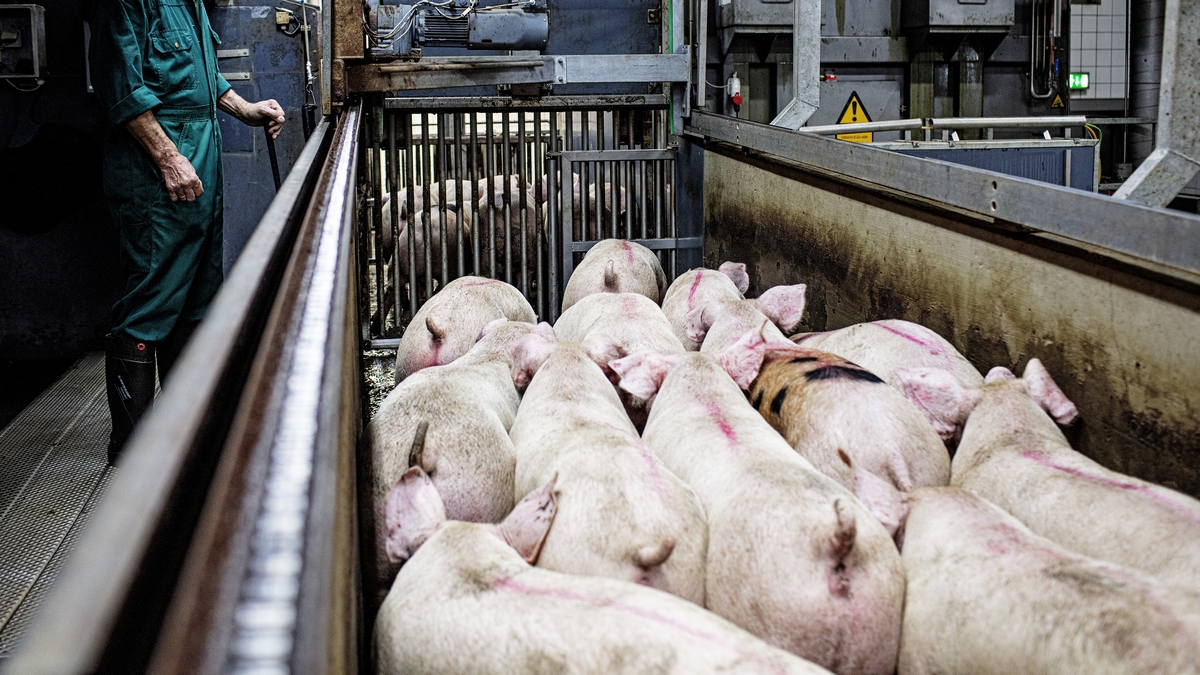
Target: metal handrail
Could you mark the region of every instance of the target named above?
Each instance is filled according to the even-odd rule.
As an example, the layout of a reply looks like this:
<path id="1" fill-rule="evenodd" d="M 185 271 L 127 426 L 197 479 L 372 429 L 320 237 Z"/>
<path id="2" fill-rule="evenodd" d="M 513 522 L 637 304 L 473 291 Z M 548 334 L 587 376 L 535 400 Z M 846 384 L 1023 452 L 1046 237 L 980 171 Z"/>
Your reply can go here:
<path id="1" fill-rule="evenodd" d="M 63 572 L 49 592 L 24 642 L 4 671 L 9 674 L 69 675 L 99 672 L 140 672 L 147 666 L 177 582 L 243 388 L 253 368 L 254 357 L 295 241 L 297 227 L 317 178 L 314 170 L 329 141 L 324 121 L 310 139 L 179 360 L 156 403 L 132 435 L 109 488 L 79 540 Z"/>
<path id="2" fill-rule="evenodd" d="M 1035 116 L 1033 117 L 986 117 L 932 118 L 928 119 L 928 126 L 932 129 L 966 129 L 1051 127 L 1060 128 L 1082 126 L 1089 122 L 1085 116 Z"/>
<path id="3" fill-rule="evenodd" d="M 922 129 L 925 121 L 920 118 L 912 118 L 908 119 L 872 122 L 838 125 L 840 124 L 803 127 L 796 130 L 800 132 L 819 135 L 835 135 L 855 133 L 917 130 Z"/>

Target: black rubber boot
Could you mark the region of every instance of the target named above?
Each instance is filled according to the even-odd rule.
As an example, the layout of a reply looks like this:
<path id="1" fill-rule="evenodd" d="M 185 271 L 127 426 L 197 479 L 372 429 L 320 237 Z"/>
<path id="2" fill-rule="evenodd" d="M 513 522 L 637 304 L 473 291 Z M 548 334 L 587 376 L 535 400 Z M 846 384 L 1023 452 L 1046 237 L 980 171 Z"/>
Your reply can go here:
<path id="1" fill-rule="evenodd" d="M 108 453 L 109 464 L 114 466 L 120 453 L 139 419 L 153 402 L 155 390 L 155 348 L 153 343 L 117 336 L 111 334 L 106 337 L 106 386 L 112 424 Z"/>
<path id="2" fill-rule="evenodd" d="M 165 383 L 167 375 L 172 369 L 180 354 L 198 325 L 198 322 L 184 322 L 180 321 L 167 337 L 156 345 L 156 356 L 158 365 L 159 383 Z"/>

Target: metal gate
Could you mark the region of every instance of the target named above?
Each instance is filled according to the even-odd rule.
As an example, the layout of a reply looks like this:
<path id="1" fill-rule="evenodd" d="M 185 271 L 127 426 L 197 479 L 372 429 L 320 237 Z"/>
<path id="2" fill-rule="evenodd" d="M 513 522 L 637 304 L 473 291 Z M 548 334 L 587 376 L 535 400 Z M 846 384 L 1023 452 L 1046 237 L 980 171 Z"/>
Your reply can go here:
<path id="1" fill-rule="evenodd" d="M 675 150 L 669 147 L 665 100 L 618 106 L 609 101 L 576 99 L 560 101 L 561 106 L 514 107 L 510 98 L 505 107 L 486 107 L 495 97 L 465 99 L 389 98 L 369 109 L 359 175 L 360 247 L 366 273 L 362 297 L 372 317 L 363 337 L 374 340 L 398 337 L 411 314 L 443 285 L 468 273 L 503 280 L 519 288 L 543 320 L 557 319 L 562 289 L 583 254 L 600 238 L 633 238 L 656 250 L 667 274 L 674 279 L 677 248 L 700 246 L 698 242 L 678 240 L 674 214 Z"/>

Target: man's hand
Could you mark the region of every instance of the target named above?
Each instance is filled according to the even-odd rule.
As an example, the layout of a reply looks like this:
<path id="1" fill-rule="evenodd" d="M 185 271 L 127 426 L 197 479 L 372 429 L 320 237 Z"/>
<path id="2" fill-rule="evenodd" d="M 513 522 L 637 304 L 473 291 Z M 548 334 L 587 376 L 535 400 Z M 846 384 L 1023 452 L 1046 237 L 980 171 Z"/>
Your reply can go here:
<path id="1" fill-rule="evenodd" d="M 144 148 L 159 169 L 171 200 L 193 201 L 204 193 L 202 183 L 188 159 L 179 153 L 175 145 L 165 133 L 152 112 L 148 111 L 126 123 L 126 129 Z"/>
<path id="2" fill-rule="evenodd" d="M 266 126 L 273 139 L 277 138 L 286 120 L 283 110 L 274 99 L 270 99 L 255 103 L 250 103 L 241 98 L 234 90 L 230 89 L 218 101 L 218 107 L 248 125 L 253 126 Z"/>
<path id="3" fill-rule="evenodd" d="M 182 200 L 190 202 L 205 193 L 202 184 L 189 160 L 179 153 L 175 152 L 157 161 L 158 166 L 163 176 L 164 182 L 172 201 Z"/>

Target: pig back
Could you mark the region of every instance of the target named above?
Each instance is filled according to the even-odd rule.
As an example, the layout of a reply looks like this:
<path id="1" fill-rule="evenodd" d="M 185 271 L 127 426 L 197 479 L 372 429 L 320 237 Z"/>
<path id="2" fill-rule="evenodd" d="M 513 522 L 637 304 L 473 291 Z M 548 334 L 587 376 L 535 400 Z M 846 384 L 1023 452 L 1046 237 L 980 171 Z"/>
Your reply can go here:
<path id="1" fill-rule="evenodd" d="M 592 294 L 607 292 L 637 293 L 646 297 L 657 305 L 667 287 L 666 278 L 657 256 L 644 246 L 626 240 L 607 239 L 601 241 L 591 248 L 573 272 L 564 289 L 562 307 L 564 313 L 581 299 Z"/>
<path id="2" fill-rule="evenodd" d="M 964 386 L 973 387 L 983 386 L 983 376 L 949 342 L 933 331 L 921 325 L 901 320 L 883 320 L 859 324 L 828 332 L 811 334 L 797 339 L 796 344 L 836 354 L 863 367 L 894 387 L 902 388 L 895 370 L 902 368 L 936 368 L 948 371 L 955 375 Z"/>
<path id="3" fill-rule="evenodd" d="M 899 674 L 969 672 L 983 675 L 1017 673 L 1200 673 L 1200 598 L 1194 592 L 1171 588 L 1133 570 L 1078 556 L 1036 535 L 1003 511 L 973 494 L 952 488 L 918 490 L 913 493 L 904 538 L 903 559 L 908 581 Z"/>
<path id="4" fill-rule="evenodd" d="M 536 321 L 536 315 L 529 303 L 516 288 L 501 281 L 472 276 L 465 276 L 450 282 L 417 310 L 401 338 L 396 357 L 396 381 L 400 382 L 409 375 L 425 367 L 450 363 L 465 354 L 475 343 L 484 326 L 494 320 L 503 318 L 508 320 L 532 323 Z"/>
<path id="5" fill-rule="evenodd" d="M 601 293 L 585 297 L 561 315 L 555 325 L 555 331 L 560 340 L 582 342 L 597 334 L 605 334 L 628 353 L 647 350 L 663 354 L 678 354 L 684 350 L 661 308 L 643 295 L 632 293 Z"/>
<path id="6" fill-rule="evenodd" d="M 686 317 L 689 312 L 711 302 L 720 301 L 739 301 L 743 296 L 731 279 L 721 271 L 699 268 L 685 273 L 679 277 L 671 284 L 663 298 L 662 309 L 674 333 L 686 351 L 700 351 L 700 344 L 690 339 L 687 334 Z"/>
<path id="7" fill-rule="evenodd" d="M 766 644 L 697 606 L 651 588 L 607 579 L 577 577 L 529 567 L 499 539 L 475 525 L 448 523 L 428 540 L 401 571 L 376 620 L 374 646 L 377 670 L 380 674 L 553 672 L 582 674 L 629 673 L 714 674 L 718 673 L 828 675 L 827 671 Z"/>
<path id="8" fill-rule="evenodd" d="M 840 456 L 845 453 L 856 466 L 893 483 L 901 491 L 916 487 L 948 485 L 950 478 L 950 457 L 941 439 L 917 409 L 899 392 L 868 371 L 828 353 L 804 348 L 782 348 L 770 353 L 749 393 L 753 407 L 802 455 L 819 470 L 854 492 L 855 488 L 854 470 Z"/>
<path id="9" fill-rule="evenodd" d="M 850 492 L 812 467 L 749 406 L 738 387 L 708 356 L 693 354 L 668 374 L 658 394 L 644 438 L 646 445 L 697 492 L 709 524 L 705 606 L 771 644 L 842 673 L 891 673 L 896 666 L 905 582 L 899 555 L 887 532 Z M 844 551 L 834 545 L 851 522 L 854 531 Z"/>
<path id="10" fill-rule="evenodd" d="M 1170 489 L 1112 471 L 1072 449 L 1053 421 L 1025 394 L 1017 380 L 988 384 L 980 401 L 968 419 L 958 451 L 954 459 L 952 485 L 972 491 L 1007 511 L 1036 533 L 1078 553 L 1140 570 L 1165 582 L 1189 588 L 1200 588 L 1200 501 Z"/>

